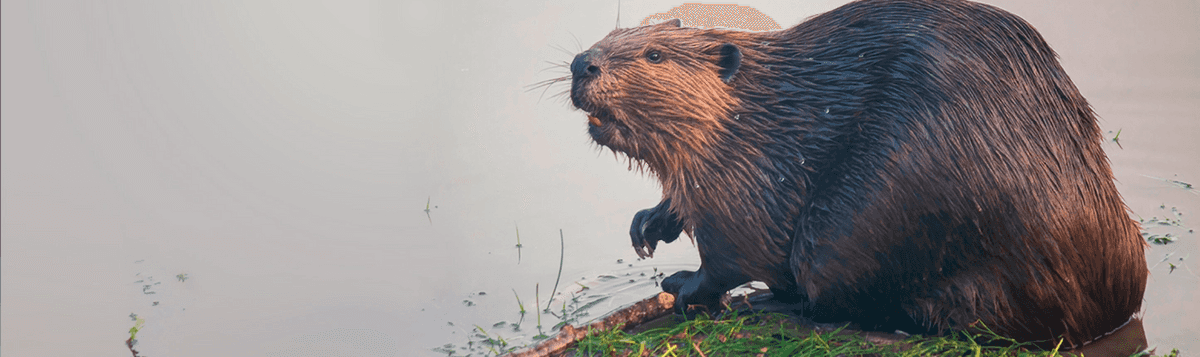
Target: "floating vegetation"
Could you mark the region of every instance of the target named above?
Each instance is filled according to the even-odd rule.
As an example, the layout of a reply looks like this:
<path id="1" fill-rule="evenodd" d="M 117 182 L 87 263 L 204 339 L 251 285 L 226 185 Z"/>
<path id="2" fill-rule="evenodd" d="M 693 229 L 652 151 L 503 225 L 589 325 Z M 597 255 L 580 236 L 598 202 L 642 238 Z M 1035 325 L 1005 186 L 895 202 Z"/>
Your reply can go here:
<path id="1" fill-rule="evenodd" d="M 430 206 L 431 200 L 431 196 L 427 196 L 427 204 L 424 210 L 424 211 L 427 215 L 430 224 L 432 225 L 431 213 Z"/>
<path id="2" fill-rule="evenodd" d="M 536 324 L 536 330 L 521 327 L 529 310 L 524 305 L 524 300 L 515 288 L 510 288 L 517 303 L 517 315 L 509 318 L 478 321 L 468 330 L 448 322 L 449 330 L 457 331 L 467 339 L 466 343 L 453 343 L 440 346 L 430 346 L 430 350 L 443 355 L 457 356 L 470 355 L 483 355 L 490 356 L 504 353 L 552 338 L 566 326 L 583 323 L 614 308 L 610 303 L 615 297 L 606 293 L 614 289 L 619 293 L 630 287 L 625 284 L 632 276 L 645 283 L 637 289 L 650 289 L 652 280 L 656 285 L 662 274 L 658 269 L 630 273 L 622 271 L 590 278 L 585 276 L 576 281 L 563 282 L 562 276 L 565 271 L 565 230 L 560 229 L 560 259 L 555 281 L 545 307 L 541 307 L 540 283 L 535 283 L 534 310 L 537 316 L 530 320 Z M 480 309 L 486 306 L 489 311 L 497 308 L 479 299 L 488 292 L 475 292 L 463 301 L 464 306 L 470 307 L 478 304 Z M 519 255 L 524 243 L 520 240 L 519 225 L 514 222 L 514 234 Z M 498 306 L 499 310 L 512 314 L 508 307 Z M 543 321 L 542 314 L 548 315 L 549 320 Z M 617 264 L 626 264 L 630 261 L 621 260 Z M 564 287 L 560 293 L 558 287 Z M 497 331 L 503 331 L 502 337 Z"/>
<path id="3" fill-rule="evenodd" d="M 1163 258 L 1159 262 L 1149 268 L 1153 271 L 1155 268 L 1163 263 L 1168 263 L 1168 274 L 1172 273 L 1177 269 L 1182 268 L 1195 277 L 1197 275 L 1193 272 L 1192 272 L 1185 262 L 1186 258 L 1190 257 L 1190 255 L 1182 257 L 1177 257 L 1178 265 L 1174 263 L 1167 261 L 1177 252 L 1171 252 L 1163 255 Z"/>
<path id="4" fill-rule="evenodd" d="M 1149 219 L 1138 218 L 1143 230 L 1140 234 L 1149 242 L 1158 245 L 1164 245 L 1176 242 L 1180 238 L 1179 234 L 1186 228 L 1183 219 L 1184 213 L 1180 211 L 1177 207 L 1170 207 L 1169 212 L 1164 212 L 1163 217 L 1154 216 Z M 1163 202 L 1159 207 L 1160 210 L 1166 211 L 1169 207 Z M 1151 232 L 1167 228 L 1174 232 Z M 1187 232 L 1191 233 L 1194 231 L 1188 228 Z"/>
<path id="5" fill-rule="evenodd" d="M 456 352 L 454 344 L 449 344 L 449 343 L 442 346 L 431 349 L 433 351 L 441 354 L 452 355 Z"/>
<path id="6" fill-rule="evenodd" d="M 519 313 L 522 317 L 525 315 L 526 311 L 515 289 L 513 289 L 514 296 L 516 297 L 518 305 L 520 309 Z"/>
<path id="7" fill-rule="evenodd" d="M 138 352 L 132 348 L 137 344 L 136 334 L 143 327 L 145 320 L 135 314 L 131 313 L 131 318 L 133 318 L 136 324 L 129 330 L 130 338 L 126 342 L 127 347 L 129 348 L 132 353 L 134 357 L 138 357 Z"/>
<path id="8" fill-rule="evenodd" d="M 1147 175 L 1141 175 L 1145 177 L 1167 182 L 1185 189 L 1189 190 L 1193 189 L 1193 184 L 1177 180 L 1161 178 Z"/>
<path id="9" fill-rule="evenodd" d="M 1113 142 L 1117 144 L 1119 148 L 1123 149 L 1123 147 L 1120 142 L 1119 139 L 1120 134 L 1123 129 L 1118 129 L 1117 133 L 1116 134 L 1112 139 Z"/>
<path id="10" fill-rule="evenodd" d="M 1164 226 L 1171 226 L 1182 227 L 1182 221 L 1165 217 L 1161 219 L 1157 217 L 1153 217 L 1149 220 L 1140 221 L 1141 223 L 1148 224 L 1154 224 Z"/>
<path id="11" fill-rule="evenodd" d="M 516 231 L 516 237 L 517 243 L 515 247 L 517 248 L 518 254 L 518 264 L 520 264 L 521 260 L 521 249 L 523 246 L 520 241 L 519 232 L 519 226 L 517 226 L 514 222 L 514 226 Z"/>
<path id="12" fill-rule="evenodd" d="M 540 333 L 542 328 L 540 308 L 540 283 L 535 283 L 535 307 L 538 311 L 537 318 L 537 327 L 539 331 L 539 336 L 546 336 Z"/>
<path id="13" fill-rule="evenodd" d="M 136 335 L 139 330 L 143 327 L 145 321 L 143 318 L 139 317 L 135 314 L 131 314 L 135 320 L 135 325 L 129 330 L 130 336 L 130 340 L 133 341 L 133 344 L 136 344 Z"/>
<path id="14" fill-rule="evenodd" d="M 550 300 L 553 301 L 561 276 L 562 272 L 565 255 L 565 240 L 562 229 L 560 229 L 560 264 L 554 287 L 550 296 Z M 550 306 L 548 301 L 548 306 L 546 312 L 550 312 L 549 311 Z"/>
<path id="15" fill-rule="evenodd" d="M 1162 235 L 1150 235 L 1146 240 L 1150 242 L 1159 245 L 1164 245 L 1169 244 L 1175 242 L 1176 238 L 1169 233 Z"/>
<path id="16" fill-rule="evenodd" d="M 189 278 L 188 274 L 184 273 L 183 273 L 176 275 L 176 277 L 180 282 L 187 282 L 185 281 Z"/>
<path id="17" fill-rule="evenodd" d="M 494 338 L 489 335 L 488 332 L 478 325 L 475 325 L 476 330 L 479 333 L 474 336 L 482 341 L 480 342 L 487 347 L 492 354 L 498 355 L 510 352 L 516 349 L 516 347 L 510 347 L 507 341 L 498 335 Z"/>

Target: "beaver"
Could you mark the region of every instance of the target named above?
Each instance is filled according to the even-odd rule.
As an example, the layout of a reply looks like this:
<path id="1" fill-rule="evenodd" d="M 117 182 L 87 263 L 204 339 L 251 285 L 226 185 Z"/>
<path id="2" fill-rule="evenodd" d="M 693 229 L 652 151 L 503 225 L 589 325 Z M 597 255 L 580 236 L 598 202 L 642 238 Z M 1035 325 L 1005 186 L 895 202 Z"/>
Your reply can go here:
<path id="1" fill-rule="evenodd" d="M 659 242 L 672 242 L 685 231 L 697 246 L 702 263 L 696 271 L 679 271 L 661 282 L 664 291 L 678 295 L 676 309 L 697 305 L 713 307 L 727 290 L 751 281 L 763 281 L 778 298 L 796 302 L 804 316 L 816 321 L 850 321 L 865 329 L 933 334 L 976 328 L 980 322 L 1002 336 L 1076 347 L 1123 325 L 1140 309 L 1147 276 L 1143 242 L 1113 182 L 1096 116 L 1038 32 L 1021 18 L 993 6 L 960 0 L 861 0 L 811 18 L 789 29 L 767 32 L 685 28 L 677 21 L 616 30 L 569 62 L 571 104 L 587 113 L 591 140 L 627 157 L 662 183 L 662 203 L 635 214 L 630 234 L 637 255 L 650 258 Z"/>

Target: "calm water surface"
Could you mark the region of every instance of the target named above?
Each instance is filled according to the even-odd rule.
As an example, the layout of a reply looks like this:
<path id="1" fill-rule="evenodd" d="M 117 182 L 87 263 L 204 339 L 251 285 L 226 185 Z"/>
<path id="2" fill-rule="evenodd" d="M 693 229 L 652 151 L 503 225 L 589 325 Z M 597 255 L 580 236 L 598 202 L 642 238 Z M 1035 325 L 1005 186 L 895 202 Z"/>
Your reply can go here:
<path id="1" fill-rule="evenodd" d="M 437 347 L 481 349 L 478 334 L 523 345 L 538 333 L 535 305 L 550 303 L 555 314 L 585 321 L 657 292 L 653 275 L 697 266 L 699 258 L 686 239 L 661 248 L 653 260 L 636 261 L 626 235 L 633 212 L 658 203 L 658 185 L 588 141 L 585 118 L 560 97 L 525 91 L 527 85 L 565 74 L 546 63 L 566 61 L 613 29 L 616 11 L 614 2 L 498 4 L 487 3 L 295 1 L 138 3 L 101 1 L 51 2 L 13 0 L 2 2 L 2 235 L 0 307 L 0 356 L 122 356 L 136 317 L 143 320 L 136 348 L 147 356 L 433 356 Z M 1147 223 L 1147 233 L 1177 237 L 1177 242 L 1149 248 L 1146 263 L 1153 268 L 1143 312 L 1151 344 L 1195 353 L 1200 332 L 1200 269 L 1193 216 L 1200 215 L 1200 195 L 1166 180 L 1200 184 L 1200 23 L 1200 5 L 1194 1 L 1127 2 L 1115 1 L 994 1 L 1035 25 L 1060 55 L 1066 69 L 1102 118 L 1101 127 L 1121 140 L 1104 144 L 1131 214 L 1148 222 L 1169 219 L 1178 224 Z M 843 1 L 746 2 L 787 27 Z M 623 24 L 679 5 L 678 0 L 622 4 Z M 561 320 L 542 313 L 543 332 Z M 562 255 L 558 297 L 550 302 Z M 517 295 L 528 313 L 521 317 Z"/>

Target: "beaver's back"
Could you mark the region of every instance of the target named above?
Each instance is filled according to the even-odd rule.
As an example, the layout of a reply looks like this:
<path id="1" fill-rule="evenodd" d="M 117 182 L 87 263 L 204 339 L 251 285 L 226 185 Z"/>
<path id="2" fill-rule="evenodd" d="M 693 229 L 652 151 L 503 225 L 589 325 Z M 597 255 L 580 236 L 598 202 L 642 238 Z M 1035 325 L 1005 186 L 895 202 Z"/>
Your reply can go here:
<path id="1" fill-rule="evenodd" d="M 1095 115 L 1056 60 L 1054 53 L 1033 28 L 1016 16 L 990 6 L 962 1 L 860 1 L 826 13 L 776 35 L 796 47 L 780 56 L 780 67 L 800 68 L 792 81 L 775 88 L 798 87 L 790 96 L 818 109 L 818 125 L 828 129 L 827 145 L 817 159 L 811 186 L 833 191 L 811 197 L 812 206 L 836 208 L 811 211 L 808 218 L 826 222 L 825 212 L 855 212 L 852 220 L 800 236 L 792 259 L 798 283 L 814 296 L 829 295 L 830 304 L 853 316 L 857 304 L 880 299 L 854 294 L 893 293 L 904 297 L 904 310 L 919 321 L 939 327 L 964 327 L 978 318 L 1002 334 L 1026 340 L 1050 339 L 1065 333 L 1069 344 L 1082 342 L 1121 326 L 1140 306 L 1147 273 L 1138 227 L 1127 215 L 1100 144 L 1102 139 Z M 831 257 L 876 262 L 831 269 Z"/>

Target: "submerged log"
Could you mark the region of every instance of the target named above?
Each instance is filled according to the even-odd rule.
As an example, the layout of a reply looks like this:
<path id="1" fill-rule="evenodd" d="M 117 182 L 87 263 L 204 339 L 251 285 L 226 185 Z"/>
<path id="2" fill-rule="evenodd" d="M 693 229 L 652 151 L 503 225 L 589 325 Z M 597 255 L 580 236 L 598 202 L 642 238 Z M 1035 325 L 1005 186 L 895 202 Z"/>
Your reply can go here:
<path id="1" fill-rule="evenodd" d="M 673 295 L 664 292 L 641 301 L 629 307 L 617 311 L 600 320 L 585 327 L 577 328 L 565 324 L 556 336 L 539 344 L 531 349 L 510 354 L 511 357 L 535 357 L 554 356 L 560 354 L 579 340 L 589 335 L 608 330 L 620 325 L 627 327 L 639 325 L 654 319 L 671 314 L 675 299 Z"/>

